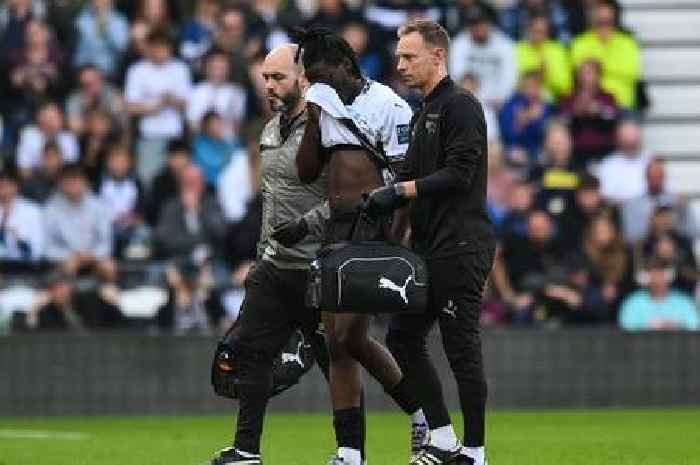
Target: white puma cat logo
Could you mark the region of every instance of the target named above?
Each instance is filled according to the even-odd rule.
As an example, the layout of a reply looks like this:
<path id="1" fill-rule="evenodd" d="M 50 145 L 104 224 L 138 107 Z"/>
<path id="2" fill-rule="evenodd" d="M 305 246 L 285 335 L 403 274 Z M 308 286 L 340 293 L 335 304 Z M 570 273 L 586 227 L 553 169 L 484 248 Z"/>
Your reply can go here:
<path id="1" fill-rule="evenodd" d="M 379 288 L 388 289 L 397 292 L 402 298 L 406 305 L 408 305 L 408 300 L 407 296 L 406 291 L 408 284 L 413 278 L 413 276 L 409 275 L 405 283 L 402 287 L 397 285 L 393 282 L 387 278 L 383 277 L 379 278 Z"/>
<path id="2" fill-rule="evenodd" d="M 296 353 L 287 353 L 283 352 L 281 355 L 282 363 L 296 362 L 303 368 L 305 367 L 303 362 L 300 357 L 300 354 L 303 343 L 301 340 L 298 345 Z"/>

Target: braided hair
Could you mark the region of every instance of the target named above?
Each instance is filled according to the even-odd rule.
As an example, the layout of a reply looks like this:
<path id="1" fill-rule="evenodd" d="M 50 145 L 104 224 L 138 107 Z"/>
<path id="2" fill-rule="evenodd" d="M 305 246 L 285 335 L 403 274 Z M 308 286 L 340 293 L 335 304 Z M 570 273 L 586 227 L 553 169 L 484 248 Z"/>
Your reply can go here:
<path id="1" fill-rule="evenodd" d="M 357 55 L 346 40 L 334 33 L 331 29 L 320 26 L 313 26 L 307 30 L 300 29 L 294 30 L 294 35 L 299 44 L 295 60 L 298 64 L 300 59 L 304 67 L 308 68 L 315 63 L 322 62 L 335 66 L 341 65 L 345 59 L 351 63 L 352 71 L 359 79 L 362 75 Z"/>

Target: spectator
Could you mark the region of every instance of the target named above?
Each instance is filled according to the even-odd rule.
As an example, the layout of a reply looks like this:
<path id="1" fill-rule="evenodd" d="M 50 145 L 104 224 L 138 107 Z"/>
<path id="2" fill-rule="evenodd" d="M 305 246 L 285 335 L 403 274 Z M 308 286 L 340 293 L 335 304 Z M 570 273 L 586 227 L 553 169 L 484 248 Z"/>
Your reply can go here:
<path id="1" fill-rule="evenodd" d="M 689 239 L 677 230 L 676 218 L 671 204 L 666 205 L 660 204 L 654 211 L 650 219 L 649 234 L 635 246 L 635 268 L 638 270 L 642 268 L 643 264 L 653 257 L 659 257 L 675 270 L 674 286 L 690 294 L 694 293 L 698 277 L 697 266 L 693 244 Z"/>
<path id="2" fill-rule="evenodd" d="M 79 35 L 78 44 L 74 59 L 75 66 L 93 65 L 108 77 L 114 77 L 116 73 L 123 54 L 126 50 L 129 38 L 129 26 L 125 17 L 113 8 L 112 0 L 91 0 L 89 5 L 85 6 L 76 20 L 75 24 Z"/>
<path id="3" fill-rule="evenodd" d="M 316 26 L 324 26 L 335 31 L 340 31 L 346 22 L 353 17 L 353 13 L 343 0 L 320 0 L 318 3 L 318 8 L 314 16 L 307 22 L 307 26 L 315 25 Z"/>
<path id="4" fill-rule="evenodd" d="M 696 330 L 700 328 L 700 322 L 698 316 L 698 309 L 690 296 L 680 291 L 670 287 L 672 280 L 672 271 L 662 259 L 651 260 L 641 280 L 644 284 L 645 288 L 634 292 L 626 298 L 621 307 L 619 318 L 619 324 L 621 328 L 629 331 L 650 330 Z"/>
<path id="5" fill-rule="evenodd" d="M 592 279 L 588 265 L 583 257 L 574 254 L 565 261 L 563 269 L 563 278 L 561 284 L 555 281 L 545 286 L 543 293 L 548 318 L 554 318 L 568 324 L 600 324 L 610 320 L 610 308 L 605 301 L 600 288 Z"/>
<path id="6" fill-rule="evenodd" d="M 0 172 L 0 263 L 4 269 L 15 266 L 24 267 L 35 264 L 42 256 L 44 243 L 41 212 L 37 205 L 18 195 L 18 181 L 14 174 L 6 169 Z"/>
<path id="7" fill-rule="evenodd" d="M 490 105 L 486 103 L 482 103 L 482 106 L 487 127 L 487 139 L 489 143 L 500 143 L 500 130 L 496 113 Z M 464 89 L 469 91 L 474 95 L 479 95 L 480 84 L 477 77 L 471 73 L 467 73 L 462 77 L 461 85 Z"/>
<path id="8" fill-rule="evenodd" d="M 117 83 L 119 84 L 120 88 L 124 87 L 126 75 L 130 67 L 134 64 L 146 58 L 148 53 L 148 36 L 150 32 L 149 27 L 144 21 L 139 20 L 131 21 L 129 35 L 129 44 L 126 52 L 123 57 L 118 75 Z"/>
<path id="9" fill-rule="evenodd" d="M 244 121 L 247 104 L 247 96 L 246 91 L 242 86 L 229 82 L 230 72 L 230 59 L 228 54 L 215 50 L 207 54 L 205 68 L 205 80 L 194 86 L 191 93 L 187 110 L 187 118 L 191 132 L 195 134 L 200 131 L 204 115 L 211 111 L 217 112 L 221 118 L 223 134 L 227 142 L 234 142 L 238 137 L 239 129 Z"/>
<path id="10" fill-rule="evenodd" d="M 488 146 L 488 163 L 487 167 L 488 171 L 487 182 L 487 205 L 489 216 L 494 224 L 497 233 L 500 233 L 504 221 L 509 212 L 512 193 L 519 179 L 518 174 L 504 163 L 502 150 L 499 143 L 490 143 Z"/>
<path id="11" fill-rule="evenodd" d="M 182 114 L 190 94 L 190 77 L 189 70 L 183 62 L 172 57 L 172 44 L 168 34 L 162 31 L 152 31 L 148 37 L 148 58 L 130 66 L 127 75 L 125 95 L 131 116 L 140 118 L 136 168 L 140 179 L 146 186 L 164 165 L 167 141 L 184 136 Z"/>
<path id="12" fill-rule="evenodd" d="M 475 14 L 479 14 L 483 11 L 491 20 L 492 24 L 497 24 L 499 16 L 498 10 L 492 6 L 491 1 L 479 0 L 458 0 L 454 2 L 446 2 L 443 22 L 451 37 L 460 33 L 463 27 L 468 21 L 468 19 L 473 17 Z"/>
<path id="13" fill-rule="evenodd" d="M 168 302 L 158 310 L 155 321 L 159 328 L 178 335 L 189 334 L 213 334 L 220 328 L 225 329 L 219 325 L 224 321 L 225 312 L 220 294 L 213 289 L 213 279 L 210 269 L 206 266 L 201 267 L 190 261 L 185 261 L 177 265 L 170 265 L 166 271 L 169 293 Z"/>
<path id="14" fill-rule="evenodd" d="M 517 82 L 517 70 L 514 47 L 511 41 L 502 33 L 493 26 L 486 12 L 480 9 L 474 9 L 473 16 L 468 19 L 468 29 L 459 33 L 454 39 L 450 48 L 449 65 L 450 74 L 455 81 L 459 82 L 466 73 L 471 73 L 476 76 L 481 87 L 479 96 L 482 101 L 492 106 L 498 112 L 506 100 L 512 94 Z"/>
<path id="15" fill-rule="evenodd" d="M 19 49 L 9 51 L 8 63 L 10 87 L 7 97 L 12 103 L 8 114 L 9 126 L 11 130 L 15 130 L 28 122 L 31 116 L 44 101 L 62 96 L 65 82 L 61 71 L 64 63 L 64 53 L 52 39 L 50 31 L 46 23 L 36 20 L 32 20 L 26 26 L 24 46 Z"/>
<path id="16" fill-rule="evenodd" d="M 44 1 L 40 0 L 8 0 L 4 5 L 0 6 L 0 36 L 1 42 L 6 50 L 18 49 L 24 46 L 25 31 L 28 23 L 33 19 L 44 19 L 46 12 L 46 7 Z"/>
<path id="17" fill-rule="evenodd" d="M 120 142 L 122 136 L 114 121 L 106 111 L 100 108 L 94 108 L 87 113 L 86 117 L 87 125 L 80 139 L 81 152 L 80 163 L 93 187 L 97 185 L 102 174 L 105 159 L 110 146 Z"/>
<path id="18" fill-rule="evenodd" d="M 553 121 L 548 125 L 545 140 L 542 163 L 543 167 L 536 167 L 531 174 L 531 179 L 541 188 L 536 199 L 536 207 L 545 210 L 556 220 L 574 203 L 574 193 L 579 184 L 579 172 L 573 167 L 572 156 L 572 147 L 571 138 L 567 127 L 559 121 Z"/>
<path id="19" fill-rule="evenodd" d="M 622 203 L 633 198 L 640 196 L 646 191 L 646 168 L 652 155 L 642 147 L 642 135 L 641 128 L 637 122 L 630 120 L 619 122 L 617 129 L 617 151 L 604 158 L 598 169 L 598 174 L 601 184 L 601 190 L 605 198 L 617 203 Z"/>
<path id="20" fill-rule="evenodd" d="M 511 161 L 526 168 L 530 168 L 535 165 L 544 140 L 546 126 L 554 111 L 553 107 L 544 100 L 540 72 L 531 72 L 524 75 L 521 79 L 519 90 L 507 101 L 500 114 L 499 124 L 504 144 L 509 152 Z M 519 155 L 524 152 L 525 156 Z"/>
<path id="21" fill-rule="evenodd" d="M 532 185 L 526 180 L 516 178 L 515 183 L 508 199 L 509 209 L 497 231 L 498 236 L 503 240 L 510 237 L 522 238 L 526 236 L 527 232 L 527 221 L 534 204 L 534 190 Z"/>
<path id="22" fill-rule="evenodd" d="M 602 293 L 606 303 L 612 308 L 616 308 L 629 286 L 632 269 L 627 250 L 615 224 L 608 216 L 600 216 L 593 219 L 587 229 L 583 241 L 583 251 L 591 267 L 592 277 L 602 286 Z"/>
<path id="23" fill-rule="evenodd" d="M 163 206 L 173 199 L 177 197 L 179 187 L 178 181 L 186 167 L 190 166 L 190 148 L 183 140 L 176 140 L 169 143 L 168 150 L 168 156 L 166 165 L 155 178 L 148 196 L 146 217 L 150 225 L 155 226 L 157 223 Z"/>
<path id="24" fill-rule="evenodd" d="M 222 171 L 228 164 L 235 146 L 226 140 L 224 136 L 223 121 L 217 112 L 209 111 L 203 118 L 202 130 L 195 138 L 193 145 L 193 161 L 203 171 L 208 187 L 215 188 L 220 175 Z"/>
<path id="25" fill-rule="evenodd" d="M 214 42 L 213 47 L 229 54 L 232 63 L 241 63 L 245 64 L 248 58 L 252 56 L 253 50 L 246 50 L 247 27 L 245 14 L 241 9 L 230 7 L 224 10 L 221 15 L 214 36 Z M 234 80 L 240 82 L 239 76 L 235 76 Z"/>
<path id="26" fill-rule="evenodd" d="M 126 326 L 126 320 L 118 306 L 115 292 L 111 289 L 103 287 L 97 291 L 77 292 L 71 277 L 57 270 L 48 277 L 48 294 L 37 301 L 28 318 L 29 326 L 34 329 L 45 331 L 68 331 L 81 333 L 93 329 L 111 329 Z"/>
<path id="27" fill-rule="evenodd" d="M 170 201 L 164 208 L 159 218 L 155 233 L 155 239 L 163 257 L 168 258 L 192 258 L 196 261 L 201 261 L 221 248 L 226 230 L 226 223 L 222 212 L 215 198 L 206 193 L 204 180 L 200 170 L 195 165 L 189 165 L 183 172 L 180 178 L 180 188 L 178 198 Z"/>
<path id="28" fill-rule="evenodd" d="M 647 235 L 652 215 L 656 208 L 663 206 L 671 206 L 675 214 L 679 231 L 690 237 L 695 237 L 697 229 L 696 222 L 690 209 L 682 197 L 668 192 L 666 186 L 665 162 L 661 159 L 655 158 L 650 161 L 646 169 L 646 192 L 642 195 L 629 200 L 622 205 L 622 215 L 625 241 L 629 244 L 636 243 Z"/>
<path id="29" fill-rule="evenodd" d="M 147 26 L 150 31 L 160 30 L 172 35 L 175 31 L 171 19 L 167 0 L 141 0 L 137 14 L 137 19 L 143 21 Z"/>
<path id="30" fill-rule="evenodd" d="M 246 216 L 250 205 L 255 199 L 255 186 L 259 184 L 257 172 L 253 171 L 255 161 L 259 159 L 260 129 L 248 127 L 246 131 L 247 147 L 233 151 L 228 164 L 220 175 L 217 185 L 217 197 L 227 221 L 231 224 L 240 223 Z"/>
<path id="31" fill-rule="evenodd" d="M 529 21 L 527 39 L 518 42 L 515 49 L 519 74 L 520 76 L 536 70 L 542 74 L 544 87 L 547 95 L 550 99 L 557 100 L 569 94 L 572 86 L 571 77 L 571 68 L 567 51 L 561 42 L 549 39 L 549 23 L 546 15 L 540 14 L 532 16 Z"/>
<path id="32" fill-rule="evenodd" d="M 503 28 L 513 41 L 518 41 L 523 39 L 526 35 L 526 31 L 532 27 L 532 22 L 535 17 L 545 14 L 544 18 L 551 27 L 551 37 L 561 43 L 568 44 L 571 39 L 571 33 L 569 29 L 568 19 L 568 13 L 562 6 L 560 1 L 556 0 L 518 0 L 513 6 L 503 11 L 500 18 L 500 22 Z M 548 29 L 546 37 L 550 37 L 550 32 Z"/>
<path id="33" fill-rule="evenodd" d="M 103 206 L 89 190 L 85 174 L 78 165 L 69 165 L 64 168 L 61 178 L 59 191 L 48 202 L 45 209 L 46 255 L 48 260 L 59 265 L 69 275 L 74 276 L 79 272 L 91 270 L 106 282 L 114 282 L 116 275 L 116 265 L 112 258 L 112 242 L 111 225 L 109 219 L 105 214 Z"/>
<path id="34" fill-rule="evenodd" d="M 64 117 L 60 108 L 55 102 L 47 102 L 40 106 L 36 114 L 36 124 L 25 127 L 22 131 L 17 149 L 16 160 L 22 179 L 28 179 L 40 163 L 44 147 L 47 142 L 55 142 L 58 146 L 65 162 L 76 162 L 79 157 L 79 150 L 78 143 L 74 135 L 64 129 Z"/>
<path id="35" fill-rule="evenodd" d="M 600 184 L 597 178 L 588 174 L 584 174 L 579 177 L 579 183 L 574 194 L 573 203 L 569 204 L 566 209 L 560 217 L 558 226 L 563 247 L 567 250 L 572 250 L 580 248 L 585 232 L 592 220 L 600 216 L 607 216 L 618 228 L 620 224 L 620 217 L 618 209 L 603 198 L 600 192 Z"/>
<path id="36" fill-rule="evenodd" d="M 117 145 L 110 148 L 106 162 L 106 168 L 99 183 L 98 195 L 104 209 L 104 215 L 111 221 L 115 248 L 115 256 L 122 257 L 137 228 L 143 224 L 143 207 L 144 203 L 143 194 L 140 183 L 132 173 L 132 159 L 128 148 L 121 145 Z"/>
<path id="37" fill-rule="evenodd" d="M 533 211 L 527 215 L 527 231 L 524 237 L 511 236 L 505 239 L 494 264 L 493 275 L 494 283 L 504 301 L 513 311 L 512 317 L 516 322 L 527 323 L 535 321 L 543 321 L 547 318 L 546 311 L 536 303 L 542 298 L 542 292 L 549 283 L 552 275 L 560 264 L 562 251 L 557 242 L 553 224 L 551 218 L 543 211 Z"/>
<path id="38" fill-rule="evenodd" d="M 384 69 L 386 64 L 385 58 L 381 52 L 381 47 L 374 48 L 370 46 L 371 34 L 369 25 L 360 21 L 350 21 L 343 26 L 341 33 L 342 37 L 348 42 L 359 58 L 360 67 L 364 75 L 374 80 L 380 80 L 384 77 L 385 73 Z"/>
<path id="39" fill-rule="evenodd" d="M 200 60 L 202 59 L 211 46 L 218 16 L 220 11 L 218 0 L 202 0 L 196 3 L 194 16 L 185 23 L 180 34 L 180 56 L 194 69 L 199 70 L 201 66 Z"/>
<path id="40" fill-rule="evenodd" d="M 614 150 L 615 142 L 615 130 L 618 117 L 620 113 L 613 96 L 601 88 L 600 81 L 601 66 L 598 61 L 588 60 L 579 65 L 576 76 L 576 84 L 573 94 L 562 101 L 560 107 L 560 114 L 567 120 L 572 131 L 576 164 L 583 167 L 592 162 L 598 162 L 605 155 Z"/>
<path id="41" fill-rule="evenodd" d="M 635 107 L 636 84 L 640 77 L 640 51 L 637 43 L 630 35 L 616 28 L 616 15 L 615 8 L 607 2 L 599 2 L 595 9 L 592 26 L 590 30 L 575 38 L 571 46 L 572 60 L 574 67 L 578 68 L 583 62 L 593 59 L 599 61 L 602 66 L 602 87 L 616 97 L 616 101 L 619 106 L 626 109 L 631 109 Z"/>
<path id="42" fill-rule="evenodd" d="M 119 129 L 125 129 L 127 124 L 125 103 L 119 90 L 105 81 L 104 77 L 99 69 L 91 65 L 85 65 L 78 70 L 78 77 L 79 87 L 69 96 L 66 106 L 66 113 L 69 129 L 75 134 L 79 136 L 85 131 L 87 125 L 86 120 L 87 113 L 93 109 L 98 109 L 108 114 L 118 125 Z"/>
<path id="43" fill-rule="evenodd" d="M 64 163 L 60 148 L 55 142 L 49 142 L 44 145 L 41 163 L 34 171 L 31 177 L 23 182 L 21 191 L 23 196 L 39 204 L 43 205 L 54 193 L 58 185 Z"/>

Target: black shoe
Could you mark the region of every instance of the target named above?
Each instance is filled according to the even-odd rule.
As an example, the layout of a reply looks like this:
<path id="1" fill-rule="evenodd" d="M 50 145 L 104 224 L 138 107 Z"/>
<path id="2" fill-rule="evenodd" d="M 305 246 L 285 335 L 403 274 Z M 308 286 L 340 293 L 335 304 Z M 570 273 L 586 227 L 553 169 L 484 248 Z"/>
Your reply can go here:
<path id="1" fill-rule="evenodd" d="M 457 465 L 456 459 L 460 456 L 460 449 L 451 452 L 443 450 L 430 445 L 424 447 L 421 451 L 412 458 L 409 465 Z"/>
<path id="2" fill-rule="evenodd" d="M 455 465 L 474 465 L 476 464 L 475 460 L 467 455 L 463 452 L 458 455 L 455 462 L 454 461 Z M 485 465 L 489 465 L 486 463 L 485 461 Z"/>
<path id="3" fill-rule="evenodd" d="M 244 455 L 239 451 L 234 448 L 227 448 L 220 451 L 219 456 L 212 460 L 211 465 L 262 465 L 262 461 L 260 455 L 251 456 L 248 454 Z"/>

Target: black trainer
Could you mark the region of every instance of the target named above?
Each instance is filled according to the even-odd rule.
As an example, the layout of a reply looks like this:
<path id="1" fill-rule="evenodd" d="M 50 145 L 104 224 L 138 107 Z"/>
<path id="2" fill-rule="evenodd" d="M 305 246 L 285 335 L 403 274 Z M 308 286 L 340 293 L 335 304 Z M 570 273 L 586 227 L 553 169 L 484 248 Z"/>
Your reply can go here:
<path id="1" fill-rule="evenodd" d="M 458 456 L 455 462 L 455 465 L 476 465 L 476 464 L 475 460 L 467 455 L 463 452 L 461 452 Z M 488 465 L 487 462 L 484 462 L 484 465 Z"/>
<path id="2" fill-rule="evenodd" d="M 454 451 L 446 451 L 430 445 L 424 447 L 421 451 L 412 458 L 409 465 L 456 465 L 456 461 L 460 454 L 460 450 L 459 448 Z"/>
<path id="3" fill-rule="evenodd" d="M 211 465 L 262 465 L 262 461 L 260 455 L 244 454 L 232 447 L 230 448 L 226 448 L 219 452 L 219 456 L 212 460 Z"/>

